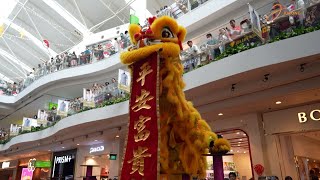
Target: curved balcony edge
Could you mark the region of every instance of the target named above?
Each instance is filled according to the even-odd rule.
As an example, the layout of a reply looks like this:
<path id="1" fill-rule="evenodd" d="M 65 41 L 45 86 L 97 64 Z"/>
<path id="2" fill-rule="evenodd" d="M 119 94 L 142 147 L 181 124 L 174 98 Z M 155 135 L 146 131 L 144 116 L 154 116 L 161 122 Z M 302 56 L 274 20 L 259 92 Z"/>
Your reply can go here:
<path id="1" fill-rule="evenodd" d="M 185 91 L 190 90 L 196 87 L 215 81 L 238 74 L 252 70 L 280 63 L 286 62 L 305 57 L 320 54 L 319 44 L 320 42 L 320 31 L 316 31 L 311 33 L 262 46 L 225 58 L 224 59 L 199 68 L 184 75 L 184 80 L 188 82 Z M 129 100 L 121 103 L 105 107 L 90 110 L 67 117 L 60 121 L 54 126 L 44 130 L 27 134 L 23 134 L 13 138 L 7 143 L 3 145 L 0 145 L 0 152 L 8 149 L 12 146 L 20 143 L 34 141 L 49 137 L 62 130 L 73 126 L 114 117 L 127 114 L 128 110 Z M 306 44 L 308 48 L 303 49 L 300 47 L 306 47 Z M 255 62 L 251 60 L 255 58 Z M 278 48 L 280 47 L 287 47 L 285 48 Z M 84 117 L 91 117 L 89 119 Z M 218 72 L 213 74 L 212 72 Z"/>
<path id="2" fill-rule="evenodd" d="M 33 82 L 30 86 L 26 87 L 23 91 L 16 96 L 0 96 L 0 103 L 13 104 L 17 103 L 17 102 L 25 97 L 29 94 L 38 89 L 44 87 L 50 83 L 58 82 L 60 80 L 64 80 L 70 78 L 76 78 L 74 77 L 80 78 L 85 76 L 89 74 L 93 74 L 99 72 L 107 72 L 112 70 L 121 66 L 120 59 L 120 53 L 118 53 L 104 60 L 88 65 L 79 66 L 72 68 L 70 68 L 55 72 L 48 75 L 44 76 Z"/>
<path id="3" fill-rule="evenodd" d="M 83 112 L 70 116 L 67 117 L 63 119 L 58 122 L 53 126 L 46 129 L 40 131 L 23 134 L 13 137 L 10 141 L 5 144 L 0 145 L 0 152 L 3 151 L 10 149 L 13 146 L 22 143 L 30 142 L 44 139 L 53 136 L 60 131 L 74 126 L 92 122 L 97 121 L 108 119 L 114 117 L 123 115 L 128 113 L 129 103 L 129 101 L 125 101 L 120 103 L 100 108 L 98 108 Z"/>
<path id="4" fill-rule="evenodd" d="M 276 64 L 292 61 L 298 59 L 315 55 L 320 54 L 320 30 L 276 42 L 264 45 L 245 51 L 236 54 L 214 62 L 196 69 L 188 73 L 184 74 L 184 79 L 186 83 L 186 87 L 185 90 L 189 90 L 199 86 L 238 74 Z"/>

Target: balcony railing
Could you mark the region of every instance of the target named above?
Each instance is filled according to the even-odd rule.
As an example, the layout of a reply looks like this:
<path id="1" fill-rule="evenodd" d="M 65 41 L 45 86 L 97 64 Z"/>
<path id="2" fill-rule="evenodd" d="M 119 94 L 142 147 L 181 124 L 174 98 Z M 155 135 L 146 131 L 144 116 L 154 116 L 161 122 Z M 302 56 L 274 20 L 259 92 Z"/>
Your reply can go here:
<path id="1" fill-rule="evenodd" d="M 271 35 L 269 30 L 265 31 L 268 33 L 261 33 L 265 38 L 258 37 L 251 31 L 244 28 L 239 36 L 232 40 L 228 39 L 213 45 L 207 45 L 207 41 L 202 42 L 198 44 L 200 46 L 201 52 L 195 54 L 185 51 L 181 53 L 183 63 L 195 63 L 195 66 L 190 69 L 186 69 L 186 73 L 190 71 L 205 65 L 216 61 L 253 48 L 267 44 L 279 41 L 311 32 L 315 31 L 320 30 L 320 17 L 314 16 L 312 14 L 316 8 L 320 9 L 320 3 L 317 4 L 312 4 L 305 8 L 303 15 L 303 18 L 298 19 L 297 17 L 295 21 L 291 22 L 290 21 L 290 17 L 283 16 L 279 18 L 282 18 L 286 20 L 280 22 L 285 22 L 289 21 L 284 29 L 279 29 L 278 35 Z M 77 110 L 70 114 L 71 115 L 83 112 L 84 111 L 96 108 L 99 108 L 128 100 L 129 96 L 127 94 L 126 96 L 118 97 L 105 100 L 94 108 L 88 108 Z M 8 142 L 12 137 L 9 136 L 8 130 L 2 129 L 0 135 L 1 139 L 0 144 L 4 144 Z M 263 28 L 267 28 L 270 27 L 270 29 L 280 21 L 275 19 L 272 21 L 267 22 L 264 24 L 262 23 Z M 225 49 L 224 51 L 216 56 L 214 55 L 213 59 L 210 59 L 212 50 L 221 49 L 222 45 Z M 49 127 L 54 126 L 54 123 L 47 127 L 34 128 L 33 132 L 41 130 Z M 22 132 L 21 130 L 20 134 L 27 133 L 32 131 Z M 249 29 L 253 25 L 248 24 Z M 239 39 L 241 43 L 237 43 Z"/>

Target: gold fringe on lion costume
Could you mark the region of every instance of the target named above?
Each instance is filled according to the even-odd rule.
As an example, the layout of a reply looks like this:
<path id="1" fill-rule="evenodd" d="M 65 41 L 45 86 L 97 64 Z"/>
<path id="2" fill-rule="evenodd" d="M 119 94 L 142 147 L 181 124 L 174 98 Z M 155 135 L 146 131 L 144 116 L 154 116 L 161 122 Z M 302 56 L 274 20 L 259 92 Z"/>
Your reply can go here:
<path id="1" fill-rule="evenodd" d="M 186 29 L 178 25 L 175 20 L 166 16 L 158 18 L 149 18 L 150 28 L 141 30 L 140 26 L 132 24 L 129 28 L 129 33 L 133 46 L 128 49 L 128 51 L 121 54 L 121 59 L 122 63 L 129 65 L 142 59 L 146 58 L 151 54 L 160 50 L 159 54 L 161 63 L 160 70 L 160 92 L 159 96 L 160 112 L 160 153 L 161 173 L 170 175 L 173 174 L 188 174 L 192 176 L 206 177 L 206 158 L 203 154 L 208 153 L 210 145 L 213 152 L 218 153 L 227 153 L 230 149 L 230 144 L 224 139 L 217 136 L 210 128 L 206 121 L 202 119 L 198 111 L 193 107 L 192 103 L 187 101 L 183 89 L 186 86 L 182 79 L 183 69 L 179 56 L 181 49 L 181 43 L 184 39 L 186 35 Z"/>

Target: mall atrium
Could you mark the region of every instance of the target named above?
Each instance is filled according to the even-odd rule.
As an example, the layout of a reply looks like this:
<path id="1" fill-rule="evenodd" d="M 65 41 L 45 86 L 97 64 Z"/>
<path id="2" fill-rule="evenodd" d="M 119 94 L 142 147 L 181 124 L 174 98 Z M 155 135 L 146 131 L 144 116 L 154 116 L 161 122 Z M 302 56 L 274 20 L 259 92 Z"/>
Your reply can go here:
<path id="1" fill-rule="evenodd" d="M 169 180 L 251 180 L 319 180 L 320 174 L 320 0 L 21 0 L 0 0 L 0 180 Z"/>

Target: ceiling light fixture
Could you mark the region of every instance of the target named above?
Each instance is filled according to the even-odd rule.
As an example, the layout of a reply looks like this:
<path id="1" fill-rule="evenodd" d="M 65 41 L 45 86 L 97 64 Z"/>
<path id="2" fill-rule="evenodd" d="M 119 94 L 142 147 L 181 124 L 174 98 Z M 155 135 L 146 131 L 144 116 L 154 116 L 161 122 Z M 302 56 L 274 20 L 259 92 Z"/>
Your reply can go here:
<path id="1" fill-rule="evenodd" d="M 96 142 L 99 140 L 94 140 Z"/>
<path id="2" fill-rule="evenodd" d="M 235 133 L 238 135 L 241 133 L 239 132 Z"/>
<path id="3" fill-rule="evenodd" d="M 302 63 L 304 64 L 300 64 L 300 72 L 304 72 L 306 63 Z"/>
<path id="4" fill-rule="evenodd" d="M 246 151 L 243 152 L 246 153 Z"/>
<path id="5" fill-rule="evenodd" d="M 266 82 L 270 79 L 269 78 L 270 74 L 265 74 L 264 77 L 265 78 L 261 81 Z"/>
<path id="6" fill-rule="evenodd" d="M 119 138 L 121 136 L 117 135 L 116 134 L 116 138 Z"/>
<path id="7" fill-rule="evenodd" d="M 237 145 L 240 146 L 240 144 Z"/>
<path id="8" fill-rule="evenodd" d="M 240 150 L 236 151 L 239 152 L 239 151 Z"/>
<path id="9" fill-rule="evenodd" d="M 243 139 L 240 139 L 241 142 Z"/>
<path id="10" fill-rule="evenodd" d="M 65 147 L 62 147 L 63 150 Z"/>
<path id="11" fill-rule="evenodd" d="M 80 144 L 77 144 L 78 147 Z"/>
<path id="12" fill-rule="evenodd" d="M 244 136 L 246 136 L 245 132 L 243 135 Z"/>
<path id="13" fill-rule="evenodd" d="M 276 101 L 277 106 L 278 105 L 282 103 L 281 101 Z"/>
<path id="14" fill-rule="evenodd" d="M 232 84 L 231 89 L 231 91 L 234 91 L 235 89 L 235 85 L 237 84 Z"/>
<path id="15" fill-rule="evenodd" d="M 220 116 L 221 116 L 224 114 L 222 113 L 217 114 Z"/>

